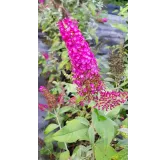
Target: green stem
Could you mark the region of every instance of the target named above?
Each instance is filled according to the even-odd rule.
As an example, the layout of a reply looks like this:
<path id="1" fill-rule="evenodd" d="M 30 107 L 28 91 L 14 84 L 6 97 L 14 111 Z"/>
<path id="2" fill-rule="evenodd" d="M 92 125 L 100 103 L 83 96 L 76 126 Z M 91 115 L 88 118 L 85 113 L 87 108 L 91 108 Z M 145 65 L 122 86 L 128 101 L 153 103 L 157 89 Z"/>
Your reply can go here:
<path id="1" fill-rule="evenodd" d="M 61 130 L 61 128 L 62 128 L 59 120 L 58 115 L 55 109 L 54 108 L 54 113 L 55 113 L 58 124 Z M 64 142 L 66 150 L 68 151 L 67 144 Z M 60 107 L 61 106 L 58 106 L 58 110 Z"/>
<path id="2" fill-rule="evenodd" d="M 92 160 L 95 160 L 95 156 L 94 145 L 90 145 L 92 146 L 93 155 L 92 159 L 93 158 Z"/>

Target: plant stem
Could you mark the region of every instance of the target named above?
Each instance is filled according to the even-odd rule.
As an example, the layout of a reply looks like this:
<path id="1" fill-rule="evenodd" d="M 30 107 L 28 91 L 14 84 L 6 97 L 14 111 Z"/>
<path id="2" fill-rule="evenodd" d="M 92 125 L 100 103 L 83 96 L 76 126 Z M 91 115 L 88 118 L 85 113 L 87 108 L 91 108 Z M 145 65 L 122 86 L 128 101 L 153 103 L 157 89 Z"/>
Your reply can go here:
<path id="1" fill-rule="evenodd" d="M 61 128 L 62 128 L 59 120 L 58 115 L 55 109 L 54 108 L 54 113 L 55 113 L 58 124 L 61 130 Z M 69 151 L 67 147 L 67 144 L 64 142 L 66 150 Z M 59 110 L 59 105 L 58 108 Z"/>
<path id="2" fill-rule="evenodd" d="M 95 154 L 94 147 L 95 146 L 91 145 L 92 147 L 93 155 L 92 160 L 95 160 Z"/>

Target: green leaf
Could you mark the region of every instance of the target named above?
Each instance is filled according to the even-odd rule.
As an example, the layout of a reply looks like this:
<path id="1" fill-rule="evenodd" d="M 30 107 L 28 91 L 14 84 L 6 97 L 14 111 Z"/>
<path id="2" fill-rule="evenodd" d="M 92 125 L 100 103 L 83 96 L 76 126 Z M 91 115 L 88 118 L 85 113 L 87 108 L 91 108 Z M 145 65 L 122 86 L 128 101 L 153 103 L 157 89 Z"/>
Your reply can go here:
<path id="1" fill-rule="evenodd" d="M 116 151 L 111 146 L 107 145 L 105 146 L 104 142 L 101 140 L 102 141 L 97 141 L 99 142 L 95 143 L 95 156 L 96 160 L 111 160 L 111 159 L 116 153 Z"/>
<path id="2" fill-rule="evenodd" d="M 89 138 L 91 144 L 94 144 L 95 138 L 95 134 L 94 129 L 91 125 L 88 130 Z"/>
<path id="3" fill-rule="evenodd" d="M 113 26 L 114 27 L 124 32 L 128 32 L 128 29 L 125 25 L 121 24 L 112 24 Z"/>
<path id="4" fill-rule="evenodd" d="M 128 84 L 128 81 L 123 82 L 120 86 L 121 87 L 122 87 Z"/>
<path id="5" fill-rule="evenodd" d="M 111 90 L 115 87 L 109 82 L 105 82 L 106 87 L 110 90 Z"/>
<path id="6" fill-rule="evenodd" d="M 128 148 L 126 146 L 126 148 L 122 150 L 118 153 L 119 159 L 117 160 L 128 160 Z"/>
<path id="7" fill-rule="evenodd" d="M 89 3 L 88 6 L 88 7 L 91 12 L 93 16 L 96 16 L 96 8 L 94 4 L 93 3 Z"/>
<path id="8" fill-rule="evenodd" d="M 78 95 L 74 96 L 76 97 L 76 104 L 80 103 L 84 98 L 84 97 Z"/>
<path id="9" fill-rule="evenodd" d="M 67 106 L 60 108 L 59 113 L 60 114 L 64 114 L 62 113 L 68 112 L 72 110 L 73 110 L 73 108 L 69 106 Z"/>
<path id="10" fill-rule="evenodd" d="M 94 111 L 96 113 L 98 120 L 99 121 L 103 121 L 107 119 L 104 115 L 101 115 L 99 111 L 95 108 Z"/>
<path id="11" fill-rule="evenodd" d="M 92 153 L 91 146 L 86 146 L 86 147 L 82 145 L 79 146 L 77 146 L 74 150 L 72 156 L 72 160 L 82 160 L 86 158 L 87 159 L 88 154 L 89 154 L 91 158 Z"/>
<path id="12" fill-rule="evenodd" d="M 43 74 L 47 72 L 48 72 L 48 66 L 45 66 L 42 72 Z"/>
<path id="13" fill-rule="evenodd" d="M 77 92 L 77 88 L 76 90 L 77 86 L 75 84 L 65 83 L 66 87 L 65 85 L 65 89 L 67 89 L 67 93 L 68 95 L 71 91 L 71 93 L 76 93 Z"/>
<path id="14" fill-rule="evenodd" d="M 68 59 L 68 52 L 66 50 L 62 52 L 62 60 Z"/>
<path id="15" fill-rule="evenodd" d="M 112 157 L 112 160 L 128 160 L 128 146 L 125 147 L 125 148 Z"/>
<path id="16" fill-rule="evenodd" d="M 70 70 L 71 69 L 71 65 L 69 61 L 66 65 L 66 70 Z"/>
<path id="17" fill-rule="evenodd" d="M 116 117 L 120 111 L 122 109 L 120 108 L 122 107 L 118 106 L 114 108 L 106 114 L 108 118 L 109 116 L 111 119 Z"/>
<path id="18" fill-rule="evenodd" d="M 56 143 L 58 144 L 58 148 L 63 149 L 67 148 L 65 147 L 65 143 L 61 142 Z"/>
<path id="19" fill-rule="evenodd" d="M 124 140 L 118 139 L 118 145 L 122 147 L 126 147 L 128 144 L 128 139 L 122 139 Z"/>
<path id="20" fill-rule="evenodd" d="M 40 149 L 40 154 L 43 155 L 50 155 L 51 154 L 50 150 L 46 147 L 44 147 Z"/>
<path id="21" fill-rule="evenodd" d="M 59 65 L 59 69 L 61 69 L 68 63 L 68 59 L 66 59 L 62 61 Z"/>
<path id="22" fill-rule="evenodd" d="M 55 74 L 51 74 L 49 77 L 49 82 L 52 82 L 56 76 Z"/>
<path id="23" fill-rule="evenodd" d="M 91 101 L 88 105 L 88 107 L 94 107 L 96 104 L 96 102 L 91 100 Z"/>
<path id="24" fill-rule="evenodd" d="M 88 137 L 88 127 L 80 122 L 78 119 L 74 119 L 74 120 L 68 122 L 66 126 L 65 126 L 60 130 L 54 134 L 53 135 L 52 139 L 60 142 L 64 142 L 71 143 L 78 141 L 76 140 L 86 140 L 90 139 Z"/>
<path id="25" fill-rule="evenodd" d="M 128 127 L 128 118 L 126 118 L 123 122 L 122 120 L 122 125 L 124 125 L 127 129 Z"/>
<path id="26" fill-rule="evenodd" d="M 78 120 L 83 124 L 87 126 L 91 125 L 90 124 L 88 120 L 86 118 L 82 117 L 76 117 L 77 121 Z"/>
<path id="27" fill-rule="evenodd" d="M 61 152 L 59 160 L 68 160 L 70 156 L 70 155 L 69 151 L 66 151 L 62 153 Z"/>
<path id="28" fill-rule="evenodd" d="M 44 132 L 44 134 L 48 134 L 49 133 L 55 129 L 59 127 L 59 125 L 55 124 L 52 124 L 48 125 Z"/>
<path id="29" fill-rule="evenodd" d="M 97 132 L 101 137 L 104 141 L 105 145 L 111 144 L 110 143 L 112 140 L 114 136 L 114 124 L 112 120 L 108 118 L 103 115 L 101 115 L 101 112 L 98 111 L 98 113 L 101 116 L 105 118 L 105 120 L 100 121 L 102 120 L 98 119 L 98 116 L 100 116 L 96 114 L 97 112 L 92 112 L 92 121 L 93 125 Z"/>
<path id="30" fill-rule="evenodd" d="M 50 112 L 48 112 L 47 115 L 44 120 L 49 120 L 57 117 L 56 116 L 56 115 Z"/>
<path id="31" fill-rule="evenodd" d="M 72 156 L 72 159 L 75 160 L 80 160 L 81 158 L 81 148 L 82 147 L 78 146 L 74 149 Z"/>
<path id="32" fill-rule="evenodd" d="M 114 82 L 114 79 L 112 78 L 105 78 L 104 81 L 113 82 Z"/>

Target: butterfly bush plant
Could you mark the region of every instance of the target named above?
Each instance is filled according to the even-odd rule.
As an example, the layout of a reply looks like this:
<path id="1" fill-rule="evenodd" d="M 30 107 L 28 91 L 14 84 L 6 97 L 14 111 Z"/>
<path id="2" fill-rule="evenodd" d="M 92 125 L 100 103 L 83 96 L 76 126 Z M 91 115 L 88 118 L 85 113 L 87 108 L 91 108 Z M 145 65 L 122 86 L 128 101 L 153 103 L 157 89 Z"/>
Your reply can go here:
<path id="1" fill-rule="evenodd" d="M 48 53 L 39 53 L 39 65 L 42 69 L 41 75 L 48 78 L 48 82 L 46 86 L 40 86 L 39 91 L 47 101 L 47 105 L 41 104 L 37 105 L 42 112 L 46 112 L 45 121 L 49 121 L 49 125 L 43 130 L 45 137 L 41 146 L 40 155 L 47 155 L 47 159 L 60 160 L 127 160 L 128 136 L 127 127 L 128 129 L 127 106 L 128 94 L 124 87 L 119 86 L 111 89 L 106 86 L 101 74 L 97 61 L 94 54 L 91 49 L 88 41 L 90 37 L 96 35 L 85 31 L 90 31 L 88 23 L 91 18 L 95 19 L 97 11 L 101 10 L 103 5 L 101 0 L 87 1 L 89 0 L 78 0 L 54 1 L 52 0 L 39 3 L 39 29 L 46 34 L 45 39 L 51 47 Z"/>

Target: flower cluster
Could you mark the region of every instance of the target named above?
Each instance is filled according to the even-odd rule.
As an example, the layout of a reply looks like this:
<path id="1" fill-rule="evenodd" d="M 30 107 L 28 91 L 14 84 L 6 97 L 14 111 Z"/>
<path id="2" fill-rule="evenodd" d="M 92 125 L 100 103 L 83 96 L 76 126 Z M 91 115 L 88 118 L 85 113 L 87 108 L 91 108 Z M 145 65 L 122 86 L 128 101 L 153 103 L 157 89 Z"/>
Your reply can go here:
<path id="1" fill-rule="evenodd" d="M 51 94 L 47 88 L 43 86 L 40 86 L 39 90 L 43 95 L 46 99 L 47 100 L 48 108 L 54 108 L 56 105 L 56 100 L 55 96 Z"/>
<path id="2" fill-rule="evenodd" d="M 93 95 L 97 94 L 100 90 L 103 90 L 103 83 L 101 80 L 100 74 L 99 73 L 99 69 L 97 65 L 97 62 L 93 53 L 92 53 L 88 44 L 78 28 L 78 26 L 77 21 L 73 20 L 72 21 L 69 17 L 64 19 L 58 23 L 60 32 L 62 36 L 62 39 L 65 41 L 68 51 L 72 66 L 73 80 L 73 81 L 78 87 L 78 91 L 81 96 L 85 96 L 87 98 L 93 99 Z"/>
<path id="3" fill-rule="evenodd" d="M 102 110 L 107 109 L 105 110 L 111 109 L 122 104 L 127 100 L 128 96 L 128 92 L 122 92 L 110 91 L 112 92 L 108 91 L 101 91 L 100 93 L 100 97 L 97 101 L 97 105 L 96 103 L 95 108 L 99 108 L 98 109 L 102 108 Z"/>
<path id="4" fill-rule="evenodd" d="M 117 92 L 113 91 L 109 92 L 105 91 L 105 87 L 103 82 L 101 81 L 101 77 L 99 73 L 99 69 L 94 54 L 92 53 L 88 44 L 78 28 L 78 24 L 76 20 L 73 20 L 69 18 L 64 18 L 64 19 L 58 22 L 59 29 L 62 36 L 62 39 L 65 41 L 72 66 L 73 80 L 73 81 L 77 86 L 78 93 L 82 96 L 85 97 L 85 100 L 94 100 L 98 103 L 94 106 L 100 108 L 102 105 L 102 109 L 106 109 L 106 111 L 109 107 L 110 109 L 120 104 L 125 102 L 127 98 L 127 92 Z M 98 95 L 100 92 L 101 98 L 98 99 Z M 103 20 L 106 21 L 106 19 Z"/>

